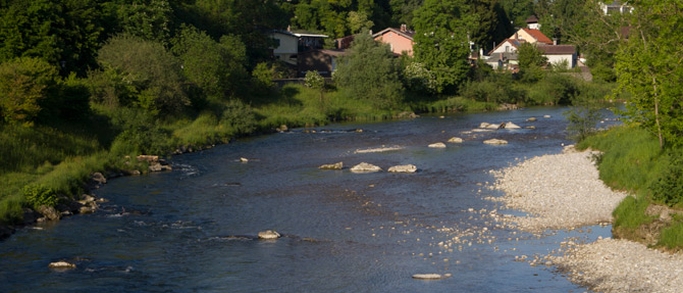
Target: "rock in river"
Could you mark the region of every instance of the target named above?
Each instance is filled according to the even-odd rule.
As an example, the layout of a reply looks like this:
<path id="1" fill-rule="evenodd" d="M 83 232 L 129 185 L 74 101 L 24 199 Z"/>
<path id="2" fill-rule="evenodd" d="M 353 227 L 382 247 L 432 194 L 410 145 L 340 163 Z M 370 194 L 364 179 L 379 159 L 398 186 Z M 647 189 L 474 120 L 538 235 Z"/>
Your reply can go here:
<path id="1" fill-rule="evenodd" d="M 365 162 L 361 162 L 360 164 L 353 166 L 355 167 L 350 168 L 350 171 L 356 173 L 365 173 L 378 172 L 383 170 L 379 167 Z"/>
<path id="2" fill-rule="evenodd" d="M 406 164 L 408 165 L 401 165 L 393 166 L 388 169 L 388 172 L 397 173 L 413 173 L 417 171 L 417 167 L 415 165 L 411 164 Z"/>
<path id="3" fill-rule="evenodd" d="M 324 164 L 319 167 L 319 169 L 330 170 L 342 170 L 343 168 L 343 162 L 336 162 L 338 163 L 330 164 Z"/>
<path id="4" fill-rule="evenodd" d="M 281 237 L 281 235 L 277 232 L 273 230 L 266 230 L 258 233 L 259 240 L 260 239 L 265 239 L 267 240 L 272 239 L 276 239 Z"/>

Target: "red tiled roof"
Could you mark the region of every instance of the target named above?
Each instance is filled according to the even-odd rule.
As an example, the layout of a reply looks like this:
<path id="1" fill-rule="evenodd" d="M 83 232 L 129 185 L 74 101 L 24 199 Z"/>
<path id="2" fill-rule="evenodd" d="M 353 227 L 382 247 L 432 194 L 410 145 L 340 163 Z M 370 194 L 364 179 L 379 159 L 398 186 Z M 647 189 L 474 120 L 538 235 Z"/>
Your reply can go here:
<path id="1" fill-rule="evenodd" d="M 535 38 L 538 43 L 542 43 L 550 45 L 554 44 L 553 43 L 553 41 L 546 36 L 539 30 L 533 29 L 523 28 L 523 30 Z"/>
<path id="2" fill-rule="evenodd" d="M 575 54 L 576 50 L 574 45 L 540 45 L 536 47 L 545 55 L 558 55 Z"/>

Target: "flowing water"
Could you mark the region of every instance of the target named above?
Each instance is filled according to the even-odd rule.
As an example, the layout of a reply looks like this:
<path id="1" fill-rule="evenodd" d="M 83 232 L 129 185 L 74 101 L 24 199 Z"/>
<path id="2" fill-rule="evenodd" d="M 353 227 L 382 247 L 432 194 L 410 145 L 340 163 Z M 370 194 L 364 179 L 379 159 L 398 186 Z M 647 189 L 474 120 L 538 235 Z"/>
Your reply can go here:
<path id="1" fill-rule="evenodd" d="M 412 120 L 359 124 L 340 124 L 244 139 L 208 150 L 171 158 L 175 171 L 112 180 L 94 193 L 108 200 L 96 214 L 70 216 L 55 224 L 22 229 L 0 244 L 0 292 L 583 292 L 587 290 L 571 283 L 551 267 L 514 261 L 516 256 L 546 255 L 559 248 L 559 242 L 570 236 L 585 241 L 610 236 L 610 227 L 589 227 L 579 231 L 550 231 L 543 238 L 498 226 L 487 214 L 499 206 L 483 198 L 501 194 L 486 187 L 495 180 L 488 171 L 500 169 L 532 156 L 559 153 L 566 143 L 564 108 L 534 108 L 505 112 L 422 117 Z M 410 174 L 387 173 L 354 174 L 347 168 L 364 161 L 387 169 L 393 165 L 415 164 L 419 172 Z M 489 132 L 469 132 L 483 122 L 501 123 L 509 121 L 521 126 L 535 125 L 536 129 L 500 130 Z M 284 236 L 276 240 L 256 240 L 257 232 L 273 228 Z M 452 274 L 450 278 L 428 281 L 411 278 L 416 273 Z M 447 149 L 427 148 L 430 143 L 443 142 L 455 136 L 465 139 L 463 144 L 447 144 Z M 56 270 L 48 268 L 48 263 L 61 260 L 76 263 L 76 269 Z M 319 165 L 344 162 L 344 170 L 319 170 Z M 485 145 L 481 141 L 491 138 L 506 139 L 508 145 Z M 400 149 L 383 152 L 356 152 L 392 146 Z M 529 117 L 538 117 L 538 122 L 526 122 Z"/>

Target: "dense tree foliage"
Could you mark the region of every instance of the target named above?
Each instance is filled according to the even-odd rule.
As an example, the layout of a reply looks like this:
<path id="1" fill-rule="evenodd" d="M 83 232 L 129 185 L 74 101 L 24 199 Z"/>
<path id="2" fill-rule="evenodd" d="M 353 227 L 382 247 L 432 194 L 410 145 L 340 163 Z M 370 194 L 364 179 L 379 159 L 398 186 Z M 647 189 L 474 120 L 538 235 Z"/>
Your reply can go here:
<path id="1" fill-rule="evenodd" d="M 402 99 L 404 90 L 400 78 L 401 69 L 397 60 L 387 45 L 376 42 L 367 32 L 362 32 L 356 35 L 349 54 L 340 60 L 338 67 L 334 75 L 334 79 L 338 86 L 344 88 L 348 95 L 358 99 L 367 101 L 379 109 L 389 109 L 398 103 Z"/>
<path id="2" fill-rule="evenodd" d="M 469 36 L 474 29 L 478 20 L 476 15 L 471 13 L 470 8 L 463 0 L 427 0 L 414 14 L 413 23 L 417 33 L 414 37 L 415 44 L 414 48 L 416 60 L 424 64 L 426 68 L 434 74 L 436 81 L 436 88 L 438 93 L 455 93 L 464 82 L 470 67 L 468 60 L 470 52 Z"/>
<path id="3" fill-rule="evenodd" d="M 683 81 L 683 67 L 681 63 L 683 59 L 683 54 L 680 49 L 679 40 L 683 37 L 683 33 L 680 29 L 683 24 L 683 20 L 680 16 L 683 12 L 683 8 L 678 1 L 670 0 L 657 1 L 653 0 L 639 0 L 631 3 L 635 8 L 629 18 L 631 33 L 629 40 L 620 47 L 616 57 L 616 67 L 617 79 L 620 89 L 630 94 L 627 106 L 630 122 L 642 126 L 656 135 L 661 148 L 668 146 L 673 147 L 683 146 L 683 89 L 680 85 Z"/>
<path id="4" fill-rule="evenodd" d="M 42 100 L 47 99 L 51 90 L 53 90 L 57 82 L 57 69 L 41 59 L 26 57 L 22 57 L 11 61 L 0 64 L 0 115 L 6 123 L 23 123 L 31 126 L 41 110 L 40 104 Z"/>

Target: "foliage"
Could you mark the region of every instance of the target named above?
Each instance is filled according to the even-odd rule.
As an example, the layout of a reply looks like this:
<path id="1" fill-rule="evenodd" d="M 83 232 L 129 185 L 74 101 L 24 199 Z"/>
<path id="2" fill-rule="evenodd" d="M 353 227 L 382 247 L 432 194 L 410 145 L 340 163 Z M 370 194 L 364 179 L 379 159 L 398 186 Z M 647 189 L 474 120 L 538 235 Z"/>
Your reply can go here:
<path id="1" fill-rule="evenodd" d="M 43 185 L 33 184 L 24 187 L 23 192 L 24 196 L 31 207 L 36 208 L 43 205 L 53 207 L 58 203 L 58 198 L 56 193 L 54 190 Z"/>
<path id="2" fill-rule="evenodd" d="M 543 75 L 541 68 L 545 67 L 548 61 L 541 51 L 537 48 L 535 44 L 527 43 L 522 43 L 518 50 L 518 59 L 521 77 L 521 80 L 525 82 L 535 82 L 541 79 Z"/>
<path id="3" fill-rule="evenodd" d="M 679 221 L 661 230 L 661 234 L 657 246 L 661 246 L 665 247 L 669 249 L 680 251 L 683 246 L 683 222 Z"/>
<path id="4" fill-rule="evenodd" d="M 658 177 L 650 183 L 650 188 L 653 201 L 670 206 L 683 206 L 683 150 L 679 149 L 667 151 L 660 159 L 664 165 Z"/>
<path id="5" fill-rule="evenodd" d="M 248 74 L 245 67 L 246 61 L 246 49 L 239 39 L 229 36 L 222 37 L 220 43 L 215 41 L 209 36 L 193 27 L 183 26 L 173 42 L 172 52 L 179 57 L 182 62 L 182 72 L 188 81 L 193 83 L 200 88 L 210 101 L 221 101 L 237 94 L 241 94 L 246 91 L 245 86 L 248 82 Z"/>
<path id="6" fill-rule="evenodd" d="M 643 225 L 650 223 L 654 218 L 651 216 L 647 216 L 645 212 L 650 203 L 647 199 L 639 197 L 627 196 L 617 207 L 612 214 L 614 218 L 614 228 L 613 232 L 616 237 L 632 237 L 636 235 L 637 229 Z"/>
<path id="7" fill-rule="evenodd" d="M 65 76 L 70 72 L 76 72 L 80 75 L 84 74 L 89 66 L 94 66 L 96 52 L 105 36 L 102 21 L 104 17 L 99 1 L 68 0 L 64 1 L 40 0 L 31 1 L 15 0 L 9 0 L 0 5 L 0 22 L 2 26 L 0 33 L 0 62 L 7 61 L 20 57 L 31 57 L 41 59 L 54 66 L 59 65 L 62 72 Z"/>
<path id="8" fill-rule="evenodd" d="M 647 186 L 661 174 L 661 167 L 657 160 L 660 155 L 657 141 L 653 139 L 652 134 L 640 128 L 623 126 L 624 127 L 614 127 L 605 132 L 601 132 L 587 138 L 579 144 L 579 148 L 590 148 L 602 151 L 599 162 L 600 179 L 608 185 L 617 189 L 636 192 Z"/>
<path id="9" fill-rule="evenodd" d="M 340 58 L 337 69 L 334 74 L 333 79 L 342 90 L 352 97 L 366 101 L 380 109 L 389 109 L 401 101 L 404 90 L 400 78 L 400 65 L 387 45 L 376 42 L 366 31 L 356 35 L 349 54 Z"/>
<path id="10" fill-rule="evenodd" d="M 34 58 L 19 58 L 11 61 L 0 64 L 0 114 L 5 122 L 31 125 L 41 110 L 40 101 L 47 98 L 51 88 L 55 87 L 58 75 L 57 70 L 46 62 L 42 60 Z"/>
<path id="11" fill-rule="evenodd" d="M 634 10 L 630 17 L 631 33 L 634 37 L 629 38 L 628 42 L 621 46 L 617 54 L 616 69 L 619 90 L 631 94 L 627 107 L 628 123 L 641 126 L 656 135 L 661 149 L 666 146 L 677 147 L 683 146 L 683 102 L 680 98 L 683 94 L 683 88 L 679 86 L 683 76 L 683 67 L 679 66 L 683 57 L 678 40 L 683 36 L 683 32 L 679 29 L 683 24 L 683 20 L 680 16 L 683 9 L 678 1 L 668 0 L 664 1 L 642 0 L 633 2 Z"/>
<path id="12" fill-rule="evenodd" d="M 125 33 L 132 36 L 135 36 L 148 41 L 155 41 L 164 44 L 166 44 L 170 38 L 173 25 L 173 11 L 169 0 L 125 0 L 118 3 L 114 2 L 110 4 L 115 11 L 117 22 L 120 27 L 119 33 Z"/>
<path id="13" fill-rule="evenodd" d="M 402 71 L 403 83 L 407 89 L 416 93 L 428 94 L 431 93 L 436 93 L 437 88 L 436 79 L 435 75 L 432 72 L 425 68 L 424 64 L 422 63 L 411 60 L 404 68 L 403 73 Z"/>
<path id="14" fill-rule="evenodd" d="M 414 12 L 414 18 L 413 22 L 416 32 L 414 36 L 414 49 L 416 61 L 423 63 L 425 67 L 434 74 L 436 82 L 436 89 L 438 93 L 455 93 L 464 84 L 470 67 L 467 58 L 470 53 L 468 34 L 473 30 L 473 26 L 478 20 L 476 14 L 470 13 L 470 9 L 464 0 L 450 0 L 446 1 L 436 0 L 426 0 L 422 6 Z"/>
<path id="15" fill-rule="evenodd" d="M 126 94 L 132 95 L 132 106 L 138 107 L 145 110 L 152 115 L 166 116 L 179 113 L 191 102 L 183 88 L 184 79 L 180 71 L 181 67 L 176 57 L 169 52 L 159 43 L 127 35 L 122 35 L 113 38 L 99 50 L 98 62 L 107 70 L 115 72 L 104 76 L 114 75 L 117 79 L 126 84 Z M 116 87 L 113 91 L 106 89 L 100 92 L 116 92 Z"/>

